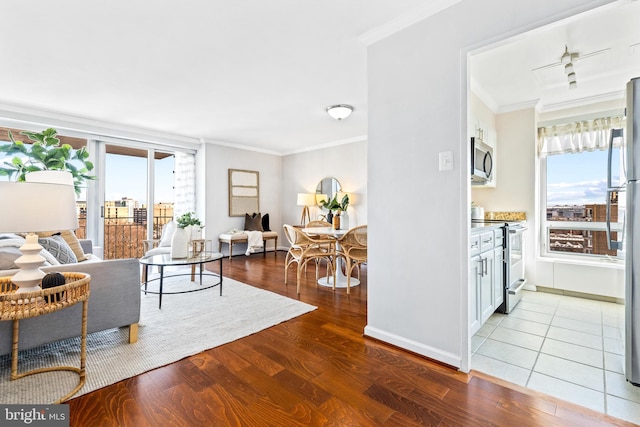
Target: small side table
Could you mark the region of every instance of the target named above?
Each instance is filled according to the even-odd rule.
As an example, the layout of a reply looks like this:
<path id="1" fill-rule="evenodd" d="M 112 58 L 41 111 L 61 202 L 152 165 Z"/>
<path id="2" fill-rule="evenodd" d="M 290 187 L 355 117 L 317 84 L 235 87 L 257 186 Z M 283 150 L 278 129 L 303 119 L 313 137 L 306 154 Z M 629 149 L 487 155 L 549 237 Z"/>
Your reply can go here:
<path id="1" fill-rule="evenodd" d="M 208 239 L 195 239 L 191 240 L 191 251 L 193 255 L 194 256 L 198 255 L 203 252 L 211 252 L 211 250 L 212 240 Z"/>
<path id="2" fill-rule="evenodd" d="M 86 373 L 85 369 L 88 302 L 90 291 L 90 274 L 65 272 L 65 284 L 60 286 L 33 292 L 16 294 L 17 287 L 11 281 L 11 277 L 0 277 L 0 321 L 13 320 L 12 362 L 11 369 L 11 381 L 30 375 L 53 371 L 69 371 L 77 373 L 79 377 L 78 385 L 70 392 L 58 400 L 54 404 L 65 402 L 82 388 L 86 381 Z M 83 304 L 82 311 L 80 367 L 66 366 L 57 366 L 41 368 L 21 373 L 18 372 L 19 320 L 51 313 L 74 305 L 80 302 Z"/>

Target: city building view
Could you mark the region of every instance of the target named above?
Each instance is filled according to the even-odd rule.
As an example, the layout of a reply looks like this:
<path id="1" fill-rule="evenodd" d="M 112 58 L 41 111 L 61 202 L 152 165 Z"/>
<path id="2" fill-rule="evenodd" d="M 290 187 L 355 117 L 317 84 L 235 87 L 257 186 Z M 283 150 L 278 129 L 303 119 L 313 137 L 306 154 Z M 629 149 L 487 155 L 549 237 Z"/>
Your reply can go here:
<path id="1" fill-rule="evenodd" d="M 147 206 L 143 203 L 126 197 L 119 200 L 106 201 L 103 212 L 104 224 L 104 259 L 114 259 L 134 257 L 140 257 L 144 255 L 145 249 L 144 243 L 147 239 Z M 173 218 L 173 203 L 156 203 L 153 210 L 153 235 L 155 239 L 159 238 L 163 226 Z M 87 207 L 85 201 L 77 201 L 79 226 L 75 234 L 81 239 L 86 237 L 86 223 Z"/>
<path id="2" fill-rule="evenodd" d="M 580 230 L 563 228 L 560 224 L 549 229 L 549 250 L 553 252 L 563 252 L 596 255 L 618 256 L 617 251 L 608 249 L 606 231 L 588 229 Z M 606 222 L 606 204 L 589 204 L 585 205 L 559 206 L 551 206 L 547 208 L 547 221 L 562 222 L 597 222 L 602 223 Z M 614 192 L 611 197 L 611 223 L 618 223 L 618 194 Z M 611 232 L 612 239 L 617 239 L 617 232 Z"/>

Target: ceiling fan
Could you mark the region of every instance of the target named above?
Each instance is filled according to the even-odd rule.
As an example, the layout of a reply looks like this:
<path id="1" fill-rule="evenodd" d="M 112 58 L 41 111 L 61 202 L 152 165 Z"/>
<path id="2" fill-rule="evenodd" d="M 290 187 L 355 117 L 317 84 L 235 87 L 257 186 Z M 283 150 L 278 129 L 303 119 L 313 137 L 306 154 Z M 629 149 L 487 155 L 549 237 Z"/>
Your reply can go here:
<path id="1" fill-rule="evenodd" d="M 565 46 L 565 53 L 560 57 L 560 61 L 552 63 L 538 67 L 532 69 L 532 71 L 536 71 L 540 70 L 568 64 L 562 61 L 564 57 L 564 60 L 569 59 L 568 63 L 574 63 L 580 60 L 584 59 L 604 53 L 610 50 L 610 48 L 607 48 L 585 54 L 580 54 L 576 52 L 569 52 L 567 46 Z M 568 54 L 568 58 L 564 55 Z"/>
<path id="2" fill-rule="evenodd" d="M 577 88 L 577 83 L 576 74 L 574 70 L 574 65 L 577 61 L 598 55 L 611 49 L 607 48 L 581 55 L 577 52 L 569 52 L 567 45 L 565 45 L 565 51 L 560 57 L 560 61 L 549 64 L 532 69 L 532 72 L 534 72 L 559 66 L 563 66 L 568 80 L 570 89 L 574 89 Z"/>

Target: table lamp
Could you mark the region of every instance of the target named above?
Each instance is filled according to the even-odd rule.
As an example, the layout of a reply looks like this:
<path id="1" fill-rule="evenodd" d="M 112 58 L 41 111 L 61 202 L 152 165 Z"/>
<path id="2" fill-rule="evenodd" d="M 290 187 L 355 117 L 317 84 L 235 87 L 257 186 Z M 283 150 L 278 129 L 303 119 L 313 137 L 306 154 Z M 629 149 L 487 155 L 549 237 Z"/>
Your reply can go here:
<path id="1" fill-rule="evenodd" d="M 77 229 L 78 224 L 74 186 L 70 185 L 33 182 L 0 182 L 0 196 L 3 202 L 3 208 L 0 212 L 0 233 L 29 233 L 26 237 L 26 243 L 19 248 L 23 255 L 13 261 L 20 269 L 12 278 L 12 282 L 19 287 L 18 292 L 28 292 L 40 290 L 40 283 L 45 274 L 38 268 L 46 261 L 40 254 L 42 247 L 38 242 L 38 235 L 34 232 L 52 232 Z"/>
<path id="2" fill-rule="evenodd" d="M 305 226 L 306 222 L 310 221 L 309 206 L 316 206 L 316 193 L 298 193 L 297 200 L 297 206 L 303 206 L 301 218 L 301 225 Z"/>

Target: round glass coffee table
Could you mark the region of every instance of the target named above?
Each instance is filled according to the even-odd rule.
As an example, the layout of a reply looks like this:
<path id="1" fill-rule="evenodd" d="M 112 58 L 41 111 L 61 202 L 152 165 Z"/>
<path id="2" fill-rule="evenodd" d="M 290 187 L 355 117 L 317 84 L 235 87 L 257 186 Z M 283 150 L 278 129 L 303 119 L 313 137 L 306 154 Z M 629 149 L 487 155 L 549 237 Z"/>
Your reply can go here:
<path id="1" fill-rule="evenodd" d="M 222 253 L 216 252 L 201 252 L 195 255 L 191 253 L 188 258 L 172 258 L 170 254 L 159 254 L 144 257 L 138 260 L 144 267 L 143 281 L 144 293 L 159 294 L 159 308 L 161 308 L 163 294 L 175 294 L 193 292 L 208 289 L 216 286 L 220 286 L 220 295 L 222 295 L 222 283 L 223 279 L 222 272 Z M 195 269 L 199 264 L 199 281 L 200 287 L 193 289 L 179 291 L 163 292 L 163 286 L 165 278 L 180 276 L 191 276 L 191 282 L 195 281 Z M 191 266 L 191 273 L 180 273 L 168 275 L 164 273 L 165 267 L 173 267 L 176 266 Z M 219 261 L 219 274 L 204 271 L 204 264 L 215 261 Z M 159 277 L 149 279 L 148 270 L 150 266 L 157 266 L 159 270 Z M 203 286 L 202 281 L 203 276 L 211 276 L 218 277 L 219 281 Z M 153 291 L 148 289 L 148 284 L 159 281 L 158 291 Z"/>

